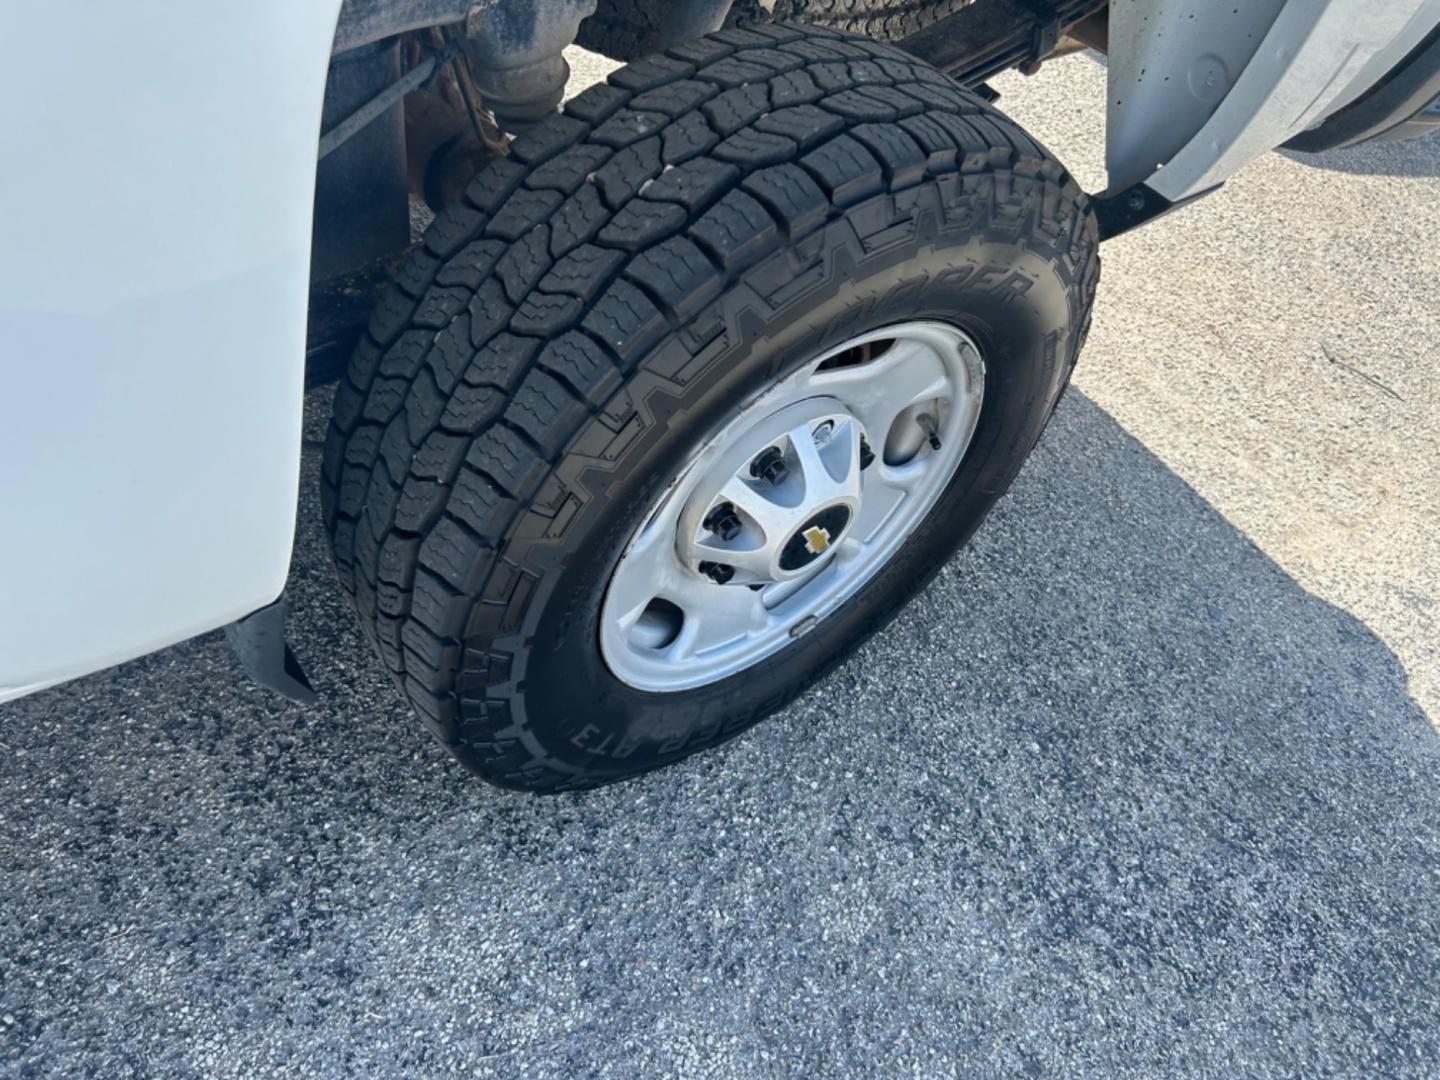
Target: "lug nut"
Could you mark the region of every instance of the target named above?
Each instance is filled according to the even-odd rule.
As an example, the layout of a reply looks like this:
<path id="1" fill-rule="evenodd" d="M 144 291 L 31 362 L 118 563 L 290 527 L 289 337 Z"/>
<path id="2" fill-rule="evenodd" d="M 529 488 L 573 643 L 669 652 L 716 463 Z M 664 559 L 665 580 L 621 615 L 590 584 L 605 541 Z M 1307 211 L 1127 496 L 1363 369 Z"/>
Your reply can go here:
<path id="1" fill-rule="evenodd" d="M 833 421 L 827 420 L 821 423 L 814 428 L 812 434 L 814 442 L 817 447 L 824 447 L 830 442 L 834 434 L 835 425 Z"/>
<path id="2" fill-rule="evenodd" d="M 726 584 L 734 575 L 734 568 L 727 564 L 723 564 L 706 561 L 702 561 L 698 568 L 700 572 L 717 584 Z"/>
<path id="3" fill-rule="evenodd" d="M 711 532 L 718 535 L 722 540 L 728 541 L 739 535 L 742 529 L 742 523 L 731 503 L 725 502 L 714 508 L 707 516 L 702 523 L 705 528 Z"/>
<path id="4" fill-rule="evenodd" d="M 785 480 L 788 475 L 788 468 L 785 463 L 782 451 L 778 447 L 770 446 L 753 460 L 750 469 L 751 476 L 763 480 L 772 485 L 777 485 Z"/>

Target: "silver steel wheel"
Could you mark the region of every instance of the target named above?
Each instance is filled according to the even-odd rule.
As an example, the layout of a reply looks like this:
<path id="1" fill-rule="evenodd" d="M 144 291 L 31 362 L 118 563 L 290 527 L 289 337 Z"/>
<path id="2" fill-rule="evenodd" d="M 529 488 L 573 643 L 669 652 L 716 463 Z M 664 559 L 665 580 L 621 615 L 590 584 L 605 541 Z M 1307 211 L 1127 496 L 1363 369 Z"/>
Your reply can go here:
<path id="1" fill-rule="evenodd" d="M 692 689 L 738 673 L 786 646 L 849 598 L 889 560 L 928 513 L 953 476 L 970 444 L 984 396 L 984 364 L 974 341 L 959 329 L 937 322 L 915 321 L 863 334 L 800 367 L 750 403 L 686 462 L 630 541 L 616 566 L 602 605 L 599 647 L 613 674 L 632 687 L 657 693 Z"/>

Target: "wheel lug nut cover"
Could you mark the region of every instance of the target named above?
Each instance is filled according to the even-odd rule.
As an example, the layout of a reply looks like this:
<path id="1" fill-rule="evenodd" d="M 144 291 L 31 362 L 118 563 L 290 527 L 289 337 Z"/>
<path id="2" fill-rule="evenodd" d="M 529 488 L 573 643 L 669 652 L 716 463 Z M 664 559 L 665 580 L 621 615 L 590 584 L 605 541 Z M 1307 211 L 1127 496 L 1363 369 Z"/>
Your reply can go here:
<path id="1" fill-rule="evenodd" d="M 706 561 L 699 564 L 699 571 L 717 584 L 725 584 L 733 578 L 735 572 L 733 567 L 728 565 Z"/>
<path id="2" fill-rule="evenodd" d="M 785 463 L 783 453 L 777 447 L 771 446 L 761 453 L 752 463 L 750 471 L 752 476 L 774 485 L 781 483 L 788 475 L 788 469 Z"/>
<path id="3" fill-rule="evenodd" d="M 742 524 L 731 503 L 723 503 L 710 512 L 703 523 L 704 527 L 727 541 L 735 538 L 742 531 Z"/>

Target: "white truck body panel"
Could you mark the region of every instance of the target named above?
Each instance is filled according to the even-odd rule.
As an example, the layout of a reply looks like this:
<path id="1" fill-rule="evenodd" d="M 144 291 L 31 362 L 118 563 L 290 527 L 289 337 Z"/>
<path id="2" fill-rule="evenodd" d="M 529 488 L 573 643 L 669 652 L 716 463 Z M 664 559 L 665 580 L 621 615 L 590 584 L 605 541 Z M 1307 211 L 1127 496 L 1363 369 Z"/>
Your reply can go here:
<path id="1" fill-rule="evenodd" d="M 0 71 L 0 374 L 0 701 L 116 663 L 228 623 L 274 600 L 283 588 L 292 548 L 298 480 L 311 217 L 321 102 L 340 0 L 206 4 L 129 0 L 124 3 L 7 6 L 6 39 L 15 44 Z"/>
<path id="2" fill-rule="evenodd" d="M 1112 192 L 1143 182 L 1173 202 L 1218 186 L 1250 161 L 1351 103 L 1404 59 L 1440 23 L 1440 0 L 1259 0 L 1243 5 L 1208 4 L 1197 0 L 1157 0 L 1153 3 L 1111 4 L 1107 118 L 1107 171 Z"/>

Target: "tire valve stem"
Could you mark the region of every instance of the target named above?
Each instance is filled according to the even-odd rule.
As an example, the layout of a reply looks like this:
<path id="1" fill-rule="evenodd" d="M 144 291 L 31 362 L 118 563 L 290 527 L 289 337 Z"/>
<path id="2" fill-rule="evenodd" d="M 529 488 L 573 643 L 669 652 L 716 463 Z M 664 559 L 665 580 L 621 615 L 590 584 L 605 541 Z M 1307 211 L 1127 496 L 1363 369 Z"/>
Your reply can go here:
<path id="1" fill-rule="evenodd" d="M 875 459 L 875 455 L 867 440 L 862 436 L 860 440 L 859 453 L 859 463 L 862 471 L 866 469 L 872 464 Z"/>
<path id="2" fill-rule="evenodd" d="M 917 422 L 924 431 L 931 449 L 938 452 L 942 446 L 934 420 L 929 413 L 922 413 L 917 418 Z"/>

